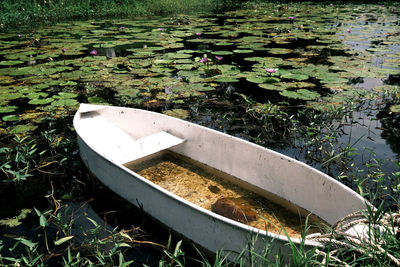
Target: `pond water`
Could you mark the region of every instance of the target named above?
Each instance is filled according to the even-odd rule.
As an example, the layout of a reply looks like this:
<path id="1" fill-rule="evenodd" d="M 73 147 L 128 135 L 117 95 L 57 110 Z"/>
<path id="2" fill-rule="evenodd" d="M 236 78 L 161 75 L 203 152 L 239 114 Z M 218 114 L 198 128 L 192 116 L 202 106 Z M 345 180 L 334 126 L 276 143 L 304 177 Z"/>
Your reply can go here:
<path id="1" fill-rule="evenodd" d="M 143 108 L 182 118 L 255 142 L 306 162 L 339 179 L 354 189 L 382 189 L 379 200 L 398 193 L 398 177 L 391 174 L 398 171 L 400 127 L 400 42 L 399 5 L 324 5 L 294 4 L 290 5 L 272 5 L 264 9 L 231 11 L 221 14 L 186 15 L 163 18 L 147 18 L 132 20 L 78 21 L 47 26 L 28 32 L 14 32 L 0 33 L 0 128 L 1 206 L 9 206 L 0 212 L 0 218 L 8 218 L 18 215 L 23 208 L 47 207 L 49 191 L 64 201 L 75 199 L 87 200 L 95 197 L 94 206 L 102 213 L 106 203 L 120 203 L 117 197 L 108 198 L 98 193 L 101 186 L 91 179 L 79 160 L 72 125 L 72 116 L 80 102 L 96 103 Z M 121 216 L 115 216 L 116 225 L 124 225 L 132 223 Z M 363 182 L 363 177 L 372 178 Z"/>

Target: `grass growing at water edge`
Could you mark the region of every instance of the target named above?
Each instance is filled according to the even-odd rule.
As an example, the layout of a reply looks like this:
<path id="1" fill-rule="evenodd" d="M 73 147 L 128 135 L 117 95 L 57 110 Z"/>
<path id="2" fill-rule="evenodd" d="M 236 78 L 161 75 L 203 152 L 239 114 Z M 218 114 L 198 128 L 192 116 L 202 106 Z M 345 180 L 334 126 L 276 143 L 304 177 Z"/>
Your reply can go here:
<path id="1" fill-rule="evenodd" d="M 163 0 L 156 1 L 146 0 L 142 1 L 136 0 L 125 0 L 121 1 L 117 0 L 108 1 L 102 0 L 81 1 L 77 0 L 36 0 L 32 1 L 16 0 L 3 0 L 0 12 L 0 31 L 9 31 L 24 27 L 29 28 L 48 23 L 52 23 L 74 19 L 126 18 L 136 18 L 140 16 L 168 15 L 175 14 L 201 12 L 209 12 L 233 8 L 237 6 L 244 1 L 222 0 L 213 1 L 211 0 Z"/>

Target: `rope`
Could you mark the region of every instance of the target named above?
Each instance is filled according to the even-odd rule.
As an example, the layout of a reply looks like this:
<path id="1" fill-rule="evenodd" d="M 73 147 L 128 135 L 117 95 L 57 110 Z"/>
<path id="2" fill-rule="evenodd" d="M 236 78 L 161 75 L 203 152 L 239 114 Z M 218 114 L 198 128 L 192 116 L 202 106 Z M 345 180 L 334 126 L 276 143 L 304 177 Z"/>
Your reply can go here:
<path id="1" fill-rule="evenodd" d="M 328 253 L 316 249 L 316 254 L 322 257 L 322 263 L 326 266 L 328 259 L 333 263 L 338 263 L 344 266 L 350 266 L 346 263 L 337 257 L 349 250 L 359 255 L 366 256 L 372 259 L 377 254 L 386 256 L 391 262 L 393 264 L 400 267 L 400 260 L 391 254 L 382 247 L 384 244 L 384 240 L 378 241 L 381 232 L 386 231 L 394 235 L 400 234 L 400 213 L 383 214 L 375 223 L 371 223 L 367 215 L 367 209 L 350 214 L 336 222 L 332 227 L 332 232 L 327 234 L 315 233 L 306 236 L 306 239 L 312 241 L 320 243 L 322 245 L 330 245 L 335 248 Z M 360 226 L 363 230 L 355 235 L 349 232 L 354 229 L 355 226 Z"/>

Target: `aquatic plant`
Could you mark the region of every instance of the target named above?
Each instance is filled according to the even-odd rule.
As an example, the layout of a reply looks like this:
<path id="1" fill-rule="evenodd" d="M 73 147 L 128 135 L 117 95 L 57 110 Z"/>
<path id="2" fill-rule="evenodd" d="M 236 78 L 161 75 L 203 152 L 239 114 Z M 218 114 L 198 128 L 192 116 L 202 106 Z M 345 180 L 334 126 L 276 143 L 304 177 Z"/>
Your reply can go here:
<path id="1" fill-rule="evenodd" d="M 78 159 L 70 120 L 79 102 L 133 106 L 155 110 L 201 123 L 263 145 L 280 149 L 328 173 L 359 192 L 376 205 L 385 200 L 384 210 L 398 208 L 400 165 L 392 155 L 386 158 L 369 148 L 378 143 L 393 155 L 398 154 L 400 96 L 398 84 L 397 13 L 390 8 L 374 5 L 356 6 L 337 6 L 306 4 L 280 5 L 255 2 L 245 4 L 252 8 L 223 13 L 224 25 L 219 25 L 222 19 L 211 16 L 174 15 L 168 18 L 152 18 L 129 20 L 101 20 L 99 16 L 111 16 L 116 9 L 136 15 L 126 1 L 101 14 L 93 7 L 68 9 L 72 17 L 73 11 L 90 20 L 61 24 L 51 23 L 66 15 L 59 13 L 56 2 L 25 9 L 25 16 L 6 0 L 0 17 L 2 30 L 19 30 L 0 34 L 0 135 L 0 169 L 3 186 L 13 186 L 22 190 L 39 180 L 49 187 L 52 181 L 63 200 L 74 197 L 76 192 L 87 192 L 91 180 Z M 48 235 L 48 244 L 53 245 L 60 254 L 58 260 L 64 264 L 125 263 L 125 253 L 120 246 L 110 259 L 100 248 L 103 240 L 93 238 L 90 244 L 98 256 L 88 257 L 76 249 L 76 239 L 60 223 L 56 228 L 63 233 L 56 237 Z M 0 264 L 14 264 L 26 265 L 48 261 L 45 243 L 22 237 L 13 241 L 16 246 L 8 261 L 0 252 Z M 42 237 L 50 232 L 56 221 L 51 215 L 56 211 L 36 206 L 37 221 Z M 345 262 L 349 264 L 389 265 L 384 256 L 373 251 L 365 252 L 376 256 L 375 261 L 362 257 L 355 259 L 352 250 L 343 253 Z M 165 257 L 178 265 L 192 256 L 184 252 L 185 244 L 181 242 L 175 252 L 173 244 L 165 253 Z M 179 1 L 142 1 L 141 4 L 154 4 L 153 11 L 175 10 L 185 2 Z M 28 31 L 15 28 L 19 24 L 28 24 L 35 21 L 47 21 L 51 26 Z M 385 234 L 383 238 L 388 252 L 397 255 L 395 236 Z M 218 252 L 214 262 L 224 265 L 227 259 Z M 300 263 L 314 257 L 300 252 L 298 258 Z M 3 252 L 8 252 L 11 246 L 3 242 Z M 366 15 L 353 20 L 353 12 Z M 282 265 L 279 259 L 269 265 Z M 131 245 L 133 241 L 126 237 L 124 242 Z M 87 3 L 70 1 L 78 6 Z M 148 12 L 139 6 L 137 12 Z M 296 14 L 296 18 L 288 18 L 288 14 Z M 63 194 L 63 188 L 73 191 Z M 329 244 L 323 252 L 329 254 Z M 5 12 L 13 7 L 16 12 Z M 16 212 L 10 218 L 18 218 Z M 71 186 L 64 181 L 73 181 Z M 365 38 L 372 41 L 365 44 Z"/>
<path id="2" fill-rule="evenodd" d="M 199 62 L 203 63 L 207 63 L 208 62 L 208 58 L 206 57 L 202 57 L 204 58 L 201 58 Z"/>
<path id="3" fill-rule="evenodd" d="M 265 71 L 268 73 L 276 73 L 277 71 L 277 69 L 269 68 L 268 67 Z"/>

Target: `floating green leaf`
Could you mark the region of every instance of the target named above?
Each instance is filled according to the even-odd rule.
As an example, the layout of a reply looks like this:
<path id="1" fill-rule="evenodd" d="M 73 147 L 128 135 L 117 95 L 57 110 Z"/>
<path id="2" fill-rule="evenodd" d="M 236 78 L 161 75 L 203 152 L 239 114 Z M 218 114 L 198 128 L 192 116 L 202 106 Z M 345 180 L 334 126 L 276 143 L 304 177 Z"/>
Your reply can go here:
<path id="1" fill-rule="evenodd" d="M 10 113 L 15 111 L 19 108 L 16 106 L 0 106 L 0 114 L 3 113 Z"/>
<path id="2" fill-rule="evenodd" d="M 34 125 L 29 123 L 30 124 L 18 125 L 16 126 L 11 129 L 10 133 L 13 134 L 24 134 L 36 130 L 38 126 Z"/>
<path id="3" fill-rule="evenodd" d="M 216 82 L 230 83 L 234 83 L 239 82 L 239 80 L 235 78 L 227 76 L 223 76 L 216 78 L 215 81 Z"/>
<path id="4" fill-rule="evenodd" d="M 348 79 L 346 79 L 334 76 L 329 76 L 331 77 L 327 76 L 329 77 L 321 77 L 323 78 L 319 81 L 322 83 L 327 84 L 334 84 L 347 83 L 348 81 Z"/>
<path id="5" fill-rule="evenodd" d="M 52 98 L 37 98 L 30 100 L 28 103 L 32 105 L 46 105 L 54 101 L 54 99 Z"/>
<path id="6" fill-rule="evenodd" d="M 22 64 L 25 62 L 23 61 L 15 60 L 12 60 L 8 61 L 2 61 L 1 60 L 0 65 L 5 66 L 10 66 Z"/>
<path id="7" fill-rule="evenodd" d="M 260 84 L 265 82 L 266 78 L 267 77 L 257 76 L 249 76 L 251 77 L 246 77 L 246 80 L 250 82 Z"/>
<path id="8" fill-rule="evenodd" d="M 246 49 L 237 49 L 232 51 L 235 53 L 240 54 L 245 54 L 254 52 L 254 50 Z"/>
<path id="9" fill-rule="evenodd" d="M 30 99 L 44 98 L 48 96 L 48 93 L 44 92 L 32 92 L 34 93 L 29 93 L 26 97 Z"/>
<path id="10" fill-rule="evenodd" d="M 18 215 L 12 218 L 5 219 L 1 219 L 0 221 L 0 225 L 8 226 L 9 227 L 15 227 L 22 224 L 22 220 L 24 220 L 27 216 L 28 214 L 32 212 L 32 210 L 28 209 L 22 209 Z"/>
<path id="11" fill-rule="evenodd" d="M 400 105 L 393 105 L 390 107 L 390 111 L 394 113 L 400 113 Z"/>
<path id="12" fill-rule="evenodd" d="M 285 90 L 279 93 L 280 94 L 283 96 L 294 99 L 307 100 L 314 100 L 321 96 L 316 92 L 310 91 L 306 89 L 300 89 L 296 91 L 293 91 Z"/>
<path id="13" fill-rule="evenodd" d="M 272 54 L 288 54 L 292 52 L 292 50 L 291 49 L 281 48 L 270 48 L 268 51 Z"/>
<path id="14" fill-rule="evenodd" d="M 2 120 L 5 121 L 17 121 L 19 120 L 19 116 L 17 115 L 6 115 L 2 117 Z"/>
<path id="15" fill-rule="evenodd" d="M 281 78 L 286 79 L 290 79 L 300 81 L 307 80 L 309 77 L 307 75 L 301 74 L 295 74 L 289 73 L 287 74 L 281 75 Z"/>
<path id="16" fill-rule="evenodd" d="M 186 119 L 188 118 L 190 114 L 189 111 L 182 109 L 171 109 L 173 110 L 169 110 L 162 112 L 165 114 L 169 116 L 170 116 L 182 119 Z"/>
<path id="17" fill-rule="evenodd" d="M 106 100 L 100 97 L 96 96 L 90 96 L 92 97 L 88 97 L 88 102 L 92 104 L 106 104 L 107 102 Z"/>
<path id="18" fill-rule="evenodd" d="M 62 107 L 68 107 L 75 106 L 79 105 L 79 102 L 74 99 L 66 98 L 62 98 L 56 101 L 54 101 L 50 104 L 53 106 Z"/>
<path id="19" fill-rule="evenodd" d="M 213 51 L 212 54 L 214 55 L 223 56 L 227 55 L 231 55 L 234 53 L 230 51 Z"/>
<path id="20" fill-rule="evenodd" d="M 259 87 L 264 89 L 276 91 L 281 91 L 286 89 L 287 88 L 283 86 L 279 83 L 277 83 L 271 84 L 266 83 L 262 84 L 258 84 Z"/>
<path id="21" fill-rule="evenodd" d="M 266 77 L 264 81 L 264 83 L 276 83 L 280 81 L 280 79 L 276 77 Z"/>
<path id="22" fill-rule="evenodd" d="M 58 95 L 54 96 L 54 98 L 59 99 L 65 99 L 72 98 L 76 98 L 78 95 L 74 93 L 64 92 L 60 92 Z"/>

